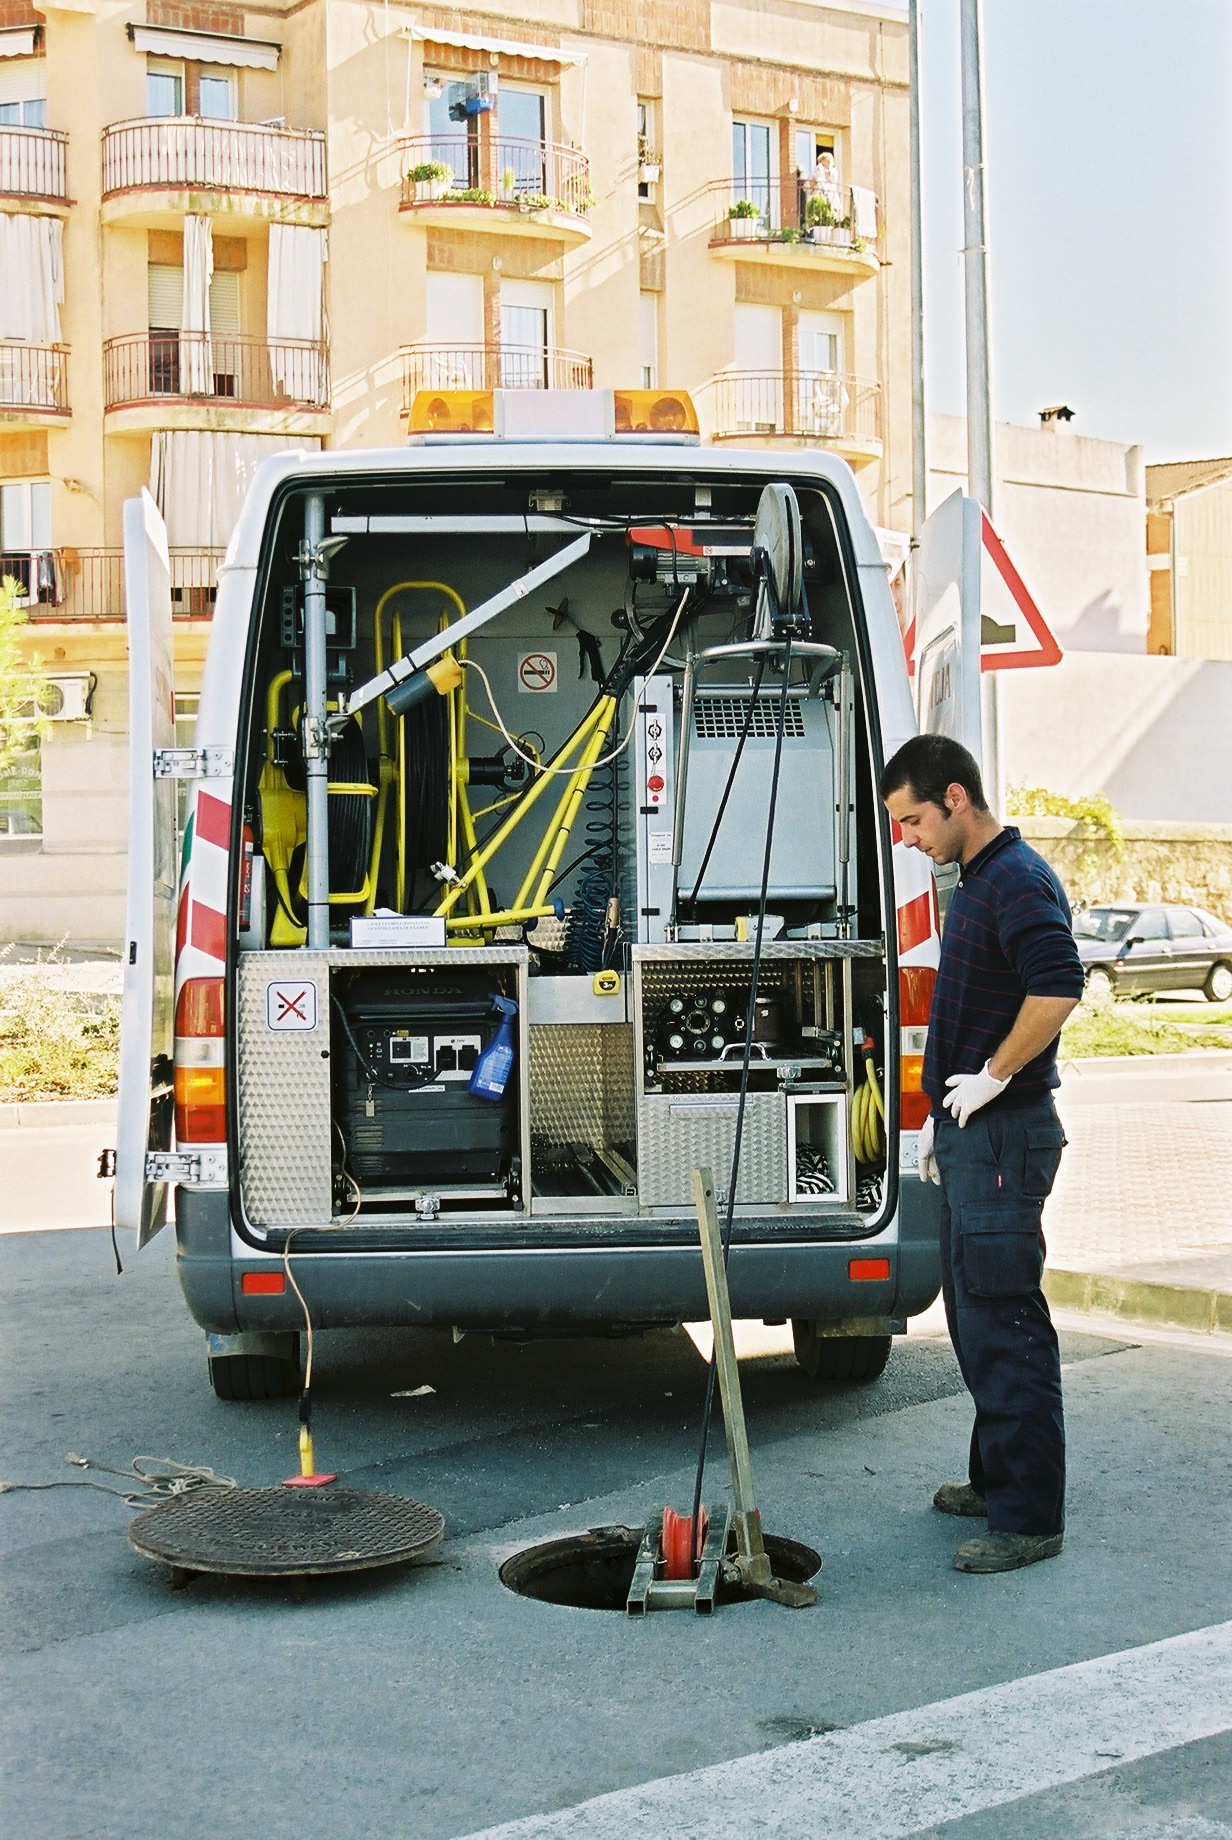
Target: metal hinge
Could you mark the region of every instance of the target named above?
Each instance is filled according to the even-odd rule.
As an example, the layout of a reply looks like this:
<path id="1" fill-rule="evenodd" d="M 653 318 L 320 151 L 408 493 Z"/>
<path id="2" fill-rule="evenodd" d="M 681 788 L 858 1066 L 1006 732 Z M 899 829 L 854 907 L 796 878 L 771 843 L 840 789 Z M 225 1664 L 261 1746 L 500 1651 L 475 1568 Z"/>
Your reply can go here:
<path id="1" fill-rule="evenodd" d="M 155 749 L 153 755 L 154 778 L 183 780 L 231 777 L 234 772 L 234 750 L 218 747 Z"/>
<path id="2" fill-rule="evenodd" d="M 205 1150 L 186 1152 L 148 1152 L 144 1164 L 144 1177 L 147 1182 L 172 1183 L 188 1187 L 226 1187 L 228 1180 L 227 1153 L 224 1146 L 214 1150 Z"/>

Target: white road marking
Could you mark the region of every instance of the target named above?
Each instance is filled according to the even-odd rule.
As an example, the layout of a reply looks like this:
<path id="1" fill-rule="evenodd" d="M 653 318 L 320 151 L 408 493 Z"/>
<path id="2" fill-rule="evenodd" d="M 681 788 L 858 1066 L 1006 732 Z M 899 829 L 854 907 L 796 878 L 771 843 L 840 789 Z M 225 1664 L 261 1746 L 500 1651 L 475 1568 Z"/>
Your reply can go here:
<path id="1" fill-rule="evenodd" d="M 629 1840 L 629 1836 L 671 1834 L 674 1840 L 893 1840 L 1232 1729 L 1232 1621 L 1171 1639 L 1010 1682 L 773 1750 L 601 1796 L 560 1812 L 516 1820 L 470 1835 L 467 1840 Z"/>

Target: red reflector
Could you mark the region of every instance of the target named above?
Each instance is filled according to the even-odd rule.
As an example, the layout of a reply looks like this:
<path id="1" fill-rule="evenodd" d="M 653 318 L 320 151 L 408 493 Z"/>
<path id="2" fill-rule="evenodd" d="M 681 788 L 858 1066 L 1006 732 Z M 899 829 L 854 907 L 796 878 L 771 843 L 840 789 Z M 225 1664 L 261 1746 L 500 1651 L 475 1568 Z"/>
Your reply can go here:
<path id="1" fill-rule="evenodd" d="M 241 1279 L 241 1292 L 246 1295 L 285 1294 L 286 1284 L 285 1274 L 280 1271 L 255 1271 L 243 1273 Z"/>
<path id="2" fill-rule="evenodd" d="M 936 968 L 929 966 L 900 966 L 899 973 L 900 995 L 900 1026 L 905 1027 L 927 1027 L 936 981 Z"/>
<path id="3" fill-rule="evenodd" d="M 848 1270 L 850 1281 L 873 1281 L 889 1279 L 891 1272 L 890 1261 L 886 1258 L 850 1259 Z"/>
<path id="4" fill-rule="evenodd" d="M 930 1110 L 930 1102 L 926 1093 L 918 1091 L 900 1091 L 900 1125 L 903 1130 L 920 1130 Z"/>
<path id="5" fill-rule="evenodd" d="M 176 1003 L 175 1034 L 181 1037 L 220 1037 L 223 1032 L 224 979 L 220 977 L 187 980 L 182 987 Z"/>

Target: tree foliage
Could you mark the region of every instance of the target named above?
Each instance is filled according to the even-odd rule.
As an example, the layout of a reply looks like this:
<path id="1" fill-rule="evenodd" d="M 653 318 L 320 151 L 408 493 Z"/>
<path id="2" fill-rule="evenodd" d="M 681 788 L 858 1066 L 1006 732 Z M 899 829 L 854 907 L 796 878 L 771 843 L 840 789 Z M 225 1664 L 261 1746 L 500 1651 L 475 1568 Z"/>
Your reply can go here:
<path id="1" fill-rule="evenodd" d="M 6 576 L 0 587 L 0 776 L 8 774 L 44 731 L 47 681 L 40 659 L 25 657 L 22 644 L 22 632 L 28 616 L 20 603 L 19 583 Z"/>

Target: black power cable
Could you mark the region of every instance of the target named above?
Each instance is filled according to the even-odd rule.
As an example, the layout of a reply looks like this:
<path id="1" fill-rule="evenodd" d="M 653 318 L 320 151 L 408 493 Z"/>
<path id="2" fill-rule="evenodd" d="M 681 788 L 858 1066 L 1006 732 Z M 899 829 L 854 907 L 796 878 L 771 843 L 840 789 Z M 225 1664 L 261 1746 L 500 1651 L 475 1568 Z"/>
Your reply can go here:
<path id="1" fill-rule="evenodd" d="M 684 903 L 685 912 L 694 913 L 698 897 L 721 826 L 742 755 L 751 727 L 764 674 L 766 661 L 764 653 L 759 661 L 746 708 L 744 718 L 724 788 L 692 891 Z"/>
<path id="2" fill-rule="evenodd" d="M 745 1024 L 743 1057 L 726 1212 L 721 1240 L 723 1267 L 727 1272 L 734 1222 L 734 1215 L 752 1051 L 772 851 L 791 664 L 791 638 L 789 633 L 784 644 L 782 687 L 778 703 L 776 741 L 768 810 L 766 838 L 748 1004 Z M 692 1508 L 692 1534 L 695 1562 L 700 1560 L 700 1507 L 717 1372 L 717 1355 L 713 1347 L 709 1364 Z"/>

